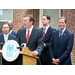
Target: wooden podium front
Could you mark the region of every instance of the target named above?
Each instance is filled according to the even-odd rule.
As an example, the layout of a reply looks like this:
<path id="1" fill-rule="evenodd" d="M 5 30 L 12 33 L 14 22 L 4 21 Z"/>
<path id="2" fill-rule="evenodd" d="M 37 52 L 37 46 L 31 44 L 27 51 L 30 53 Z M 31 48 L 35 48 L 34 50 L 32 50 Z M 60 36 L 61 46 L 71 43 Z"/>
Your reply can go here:
<path id="1" fill-rule="evenodd" d="M 20 51 L 20 54 L 22 54 L 22 63 L 23 61 L 22 65 L 36 65 L 37 63 L 37 59 L 40 57 L 36 56 L 33 56 L 32 53 L 28 48 L 29 47 L 22 47 L 22 51 Z M 0 50 L 0 53 L 2 53 L 2 50 Z M 2 63 L 2 58 L 1 61 Z"/>
<path id="2" fill-rule="evenodd" d="M 36 59 L 40 58 L 37 56 L 33 56 L 32 53 L 28 48 L 29 47 L 24 47 L 26 48 L 22 47 L 22 51 L 20 51 L 20 54 L 22 54 L 22 57 L 23 61 L 22 59 L 23 65 L 36 65 L 37 64 L 37 60 Z"/>

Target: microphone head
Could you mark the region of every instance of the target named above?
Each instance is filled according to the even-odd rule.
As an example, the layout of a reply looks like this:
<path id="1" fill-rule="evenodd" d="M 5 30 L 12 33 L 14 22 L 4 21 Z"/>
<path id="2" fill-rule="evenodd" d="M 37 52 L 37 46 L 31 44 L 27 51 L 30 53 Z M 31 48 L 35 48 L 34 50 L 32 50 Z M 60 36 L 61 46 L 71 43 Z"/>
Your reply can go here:
<path id="1" fill-rule="evenodd" d="M 20 45 L 22 46 L 17 47 L 17 49 L 21 49 L 19 48 L 24 47 L 24 45 Z"/>

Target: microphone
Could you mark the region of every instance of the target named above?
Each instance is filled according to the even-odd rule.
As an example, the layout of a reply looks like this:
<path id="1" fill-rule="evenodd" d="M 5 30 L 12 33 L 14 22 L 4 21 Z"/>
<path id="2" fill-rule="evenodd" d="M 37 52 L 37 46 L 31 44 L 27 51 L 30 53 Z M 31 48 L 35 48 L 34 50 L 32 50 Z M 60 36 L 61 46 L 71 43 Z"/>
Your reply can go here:
<path id="1" fill-rule="evenodd" d="M 17 47 L 17 49 L 22 49 L 20 48 L 25 46 L 24 45 L 20 45 L 22 46 Z"/>

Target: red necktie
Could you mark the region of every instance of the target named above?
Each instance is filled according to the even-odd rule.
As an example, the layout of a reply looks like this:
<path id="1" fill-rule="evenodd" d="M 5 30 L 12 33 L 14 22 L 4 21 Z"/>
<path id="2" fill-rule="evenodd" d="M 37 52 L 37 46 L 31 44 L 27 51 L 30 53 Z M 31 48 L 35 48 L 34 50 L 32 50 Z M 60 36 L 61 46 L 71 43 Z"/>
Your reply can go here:
<path id="1" fill-rule="evenodd" d="M 27 34 L 26 41 L 28 45 L 29 37 L 29 29 Z"/>
<path id="2" fill-rule="evenodd" d="M 43 38 L 45 36 L 45 32 L 46 28 L 44 28 L 43 33 Z"/>

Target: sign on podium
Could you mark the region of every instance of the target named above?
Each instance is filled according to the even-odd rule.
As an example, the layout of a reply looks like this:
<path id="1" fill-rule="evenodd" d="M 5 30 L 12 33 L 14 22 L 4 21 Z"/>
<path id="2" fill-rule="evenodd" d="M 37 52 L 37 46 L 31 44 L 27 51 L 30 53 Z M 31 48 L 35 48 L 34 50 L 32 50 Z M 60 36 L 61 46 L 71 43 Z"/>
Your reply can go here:
<path id="1" fill-rule="evenodd" d="M 10 40 L 6 42 L 3 46 L 2 50 L 0 50 L 0 54 L 1 52 L 3 57 L 6 61 L 11 62 L 17 59 L 20 53 L 22 56 L 22 65 L 36 65 L 37 64 L 37 60 L 39 57 L 38 56 L 34 56 L 32 55 L 32 51 L 29 50 L 28 47 L 22 47 L 22 51 L 19 51 L 21 50 L 16 48 L 19 47 L 18 43 L 17 42 L 13 40 Z M 2 59 L 1 58 L 1 60 L 2 60 Z"/>

